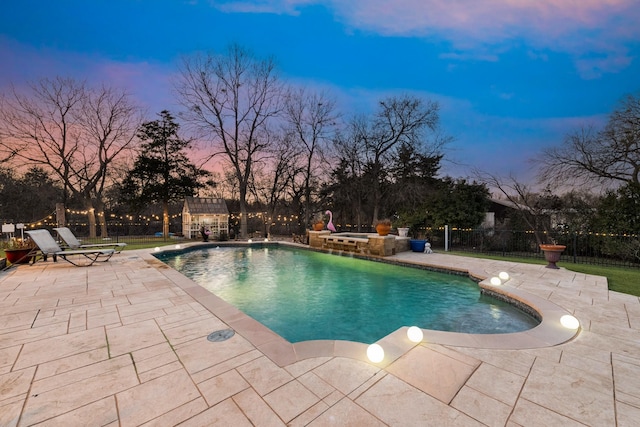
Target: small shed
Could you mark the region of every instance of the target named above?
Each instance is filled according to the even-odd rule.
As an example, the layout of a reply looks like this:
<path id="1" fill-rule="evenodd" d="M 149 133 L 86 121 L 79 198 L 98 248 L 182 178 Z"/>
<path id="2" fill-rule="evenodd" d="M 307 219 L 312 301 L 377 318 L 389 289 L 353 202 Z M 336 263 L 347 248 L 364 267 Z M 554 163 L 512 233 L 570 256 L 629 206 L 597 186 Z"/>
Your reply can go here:
<path id="1" fill-rule="evenodd" d="M 182 230 L 185 238 L 199 238 L 201 226 L 210 231 L 211 238 L 219 238 L 221 231 L 229 235 L 229 212 L 225 200 L 221 198 L 206 198 L 186 197 L 183 208 L 182 215 L 183 226 Z"/>

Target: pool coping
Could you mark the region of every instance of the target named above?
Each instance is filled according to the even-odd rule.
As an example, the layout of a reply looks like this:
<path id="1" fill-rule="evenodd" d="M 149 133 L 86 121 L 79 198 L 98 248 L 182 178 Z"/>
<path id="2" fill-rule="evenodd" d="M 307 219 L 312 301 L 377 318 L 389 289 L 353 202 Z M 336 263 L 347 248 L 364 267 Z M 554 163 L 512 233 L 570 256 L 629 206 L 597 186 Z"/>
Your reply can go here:
<path id="1" fill-rule="evenodd" d="M 369 344 L 340 340 L 316 340 L 291 343 L 264 325 L 159 260 L 153 254 L 216 247 L 215 243 L 204 243 L 191 243 L 139 251 L 141 259 L 153 266 L 213 314 L 246 339 L 276 364 L 281 367 L 306 359 L 318 357 L 346 357 L 370 363 L 383 368 L 389 365 L 415 347 L 426 342 L 448 346 L 490 349 L 517 350 L 550 347 L 570 341 L 580 333 L 581 328 L 569 329 L 561 325 L 561 317 L 572 313 L 558 305 L 510 284 L 520 283 L 526 276 L 508 279 L 505 284 L 494 285 L 489 281 L 492 276 L 485 271 L 466 269 L 437 262 L 432 257 L 419 260 L 403 259 L 403 253 L 388 257 L 364 256 L 360 258 L 377 261 L 401 263 L 464 274 L 477 281 L 481 289 L 528 306 L 540 316 L 541 323 L 530 330 L 514 333 L 490 334 L 470 334 L 423 329 L 423 341 L 416 344 L 407 338 L 407 327 L 402 327 L 375 342 L 384 349 L 384 360 L 375 364 L 366 357 Z M 269 242 L 269 244 L 325 252 L 321 250 L 296 243 L 282 242 Z M 226 246 L 241 246 L 264 245 L 264 242 L 221 242 Z"/>

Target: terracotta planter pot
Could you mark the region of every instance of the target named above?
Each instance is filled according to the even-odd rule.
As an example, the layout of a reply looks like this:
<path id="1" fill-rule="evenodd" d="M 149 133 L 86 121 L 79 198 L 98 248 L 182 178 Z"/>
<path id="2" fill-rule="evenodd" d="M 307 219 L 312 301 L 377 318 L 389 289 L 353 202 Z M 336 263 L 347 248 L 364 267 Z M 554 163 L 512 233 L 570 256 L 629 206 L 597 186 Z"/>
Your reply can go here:
<path id="1" fill-rule="evenodd" d="M 562 245 L 545 244 L 541 244 L 539 249 L 543 250 L 545 256 L 545 260 L 549 263 L 545 268 L 555 269 L 559 269 L 556 264 L 560 259 L 561 254 L 566 248 L 566 246 Z"/>
<path id="2" fill-rule="evenodd" d="M 324 227 L 324 222 L 317 222 L 312 225 L 314 231 L 322 231 Z"/>
<path id="3" fill-rule="evenodd" d="M 381 236 L 385 236 L 389 234 L 391 229 L 391 226 L 386 224 L 377 224 L 376 227 L 376 232 Z"/>
<path id="4" fill-rule="evenodd" d="M 17 263 L 20 264 L 27 264 L 32 260 L 33 256 L 27 256 L 32 249 L 28 248 L 23 249 L 6 249 L 5 254 L 8 261 L 13 264 Z"/>

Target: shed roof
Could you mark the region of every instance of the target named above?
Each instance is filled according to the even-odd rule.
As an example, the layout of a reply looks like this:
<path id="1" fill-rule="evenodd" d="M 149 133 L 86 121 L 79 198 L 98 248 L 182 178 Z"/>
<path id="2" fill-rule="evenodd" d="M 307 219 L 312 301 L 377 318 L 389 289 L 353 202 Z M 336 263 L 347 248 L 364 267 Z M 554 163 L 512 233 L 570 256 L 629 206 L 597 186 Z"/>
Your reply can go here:
<path id="1" fill-rule="evenodd" d="M 193 215 L 204 214 L 229 214 L 225 199 L 219 198 L 207 198 L 185 197 L 185 207 L 188 212 Z"/>

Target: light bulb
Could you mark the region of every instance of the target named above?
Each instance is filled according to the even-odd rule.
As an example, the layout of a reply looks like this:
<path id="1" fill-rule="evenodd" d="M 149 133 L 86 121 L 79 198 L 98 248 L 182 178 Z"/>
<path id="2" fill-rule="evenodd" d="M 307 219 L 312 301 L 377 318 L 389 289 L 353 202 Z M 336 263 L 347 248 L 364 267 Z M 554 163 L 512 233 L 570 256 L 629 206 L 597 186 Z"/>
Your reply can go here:
<path id="1" fill-rule="evenodd" d="M 578 329 L 580 326 L 578 319 L 571 315 L 564 315 L 560 318 L 560 322 L 565 328 L 570 329 Z"/>
<path id="2" fill-rule="evenodd" d="M 423 339 L 423 333 L 421 329 L 415 326 L 412 326 L 408 328 L 407 333 L 408 339 L 413 342 L 418 343 L 422 341 Z"/>
<path id="3" fill-rule="evenodd" d="M 382 347 L 378 344 L 372 344 L 368 347 L 367 352 L 367 356 L 370 361 L 374 363 L 378 363 L 382 361 L 384 358 L 384 351 Z"/>

